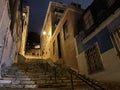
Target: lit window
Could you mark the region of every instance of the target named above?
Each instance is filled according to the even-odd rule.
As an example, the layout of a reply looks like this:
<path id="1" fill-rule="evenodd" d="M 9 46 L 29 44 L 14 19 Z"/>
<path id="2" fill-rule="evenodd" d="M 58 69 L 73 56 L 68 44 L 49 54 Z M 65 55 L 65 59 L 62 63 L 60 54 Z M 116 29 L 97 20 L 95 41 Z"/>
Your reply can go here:
<path id="1" fill-rule="evenodd" d="M 87 11 L 84 17 L 84 20 L 86 28 L 87 29 L 91 28 L 89 27 L 93 25 L 93 20 L 92 15 L 90 11 Z"/>

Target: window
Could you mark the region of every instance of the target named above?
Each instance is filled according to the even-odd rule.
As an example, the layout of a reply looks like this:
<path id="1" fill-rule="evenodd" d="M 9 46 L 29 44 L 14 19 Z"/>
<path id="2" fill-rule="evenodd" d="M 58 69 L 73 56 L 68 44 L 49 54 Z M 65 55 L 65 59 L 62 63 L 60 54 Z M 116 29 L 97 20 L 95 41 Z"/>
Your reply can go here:
<path id="1" fill-rule="evenodd" d="M 116 0 L 106 0 L 109 7 L 110 6 L 114 4 Z"/>
<path id="2" fill-rule="evenodd" d="M 64 12 L 64 8 L 60 7 L 55 7 L 54 12 L 64 13 L 62 12 Z"/>
<path id="3" fill-rule="evenodd" d="M 116 48 L 117 54 L 120 58 L 120 27 L 118 28 L 112 32 L 111 33 L 111 38 L 113 42 L 114 47 Z"/>
<path id="4" fill-rule="evenodd" d="M 55 40 L 53 43 L 53 56 L 55 53 Z"/>
<path id="5" fill-rule="evenodd" d="M 89 75 L 90 74 L 98 72 L 103 70 L 104 68 L 103 67 L 101 58 L 99 50 L 97 43 L 94 44 L 88 48 L 85 52 L 86 60 L 87 60 L 88 70 Z"/>
<path id="6" fill-rule="evenodd" d="M 89 27 L 93 25 L 93 20 L 92 15 L 90 11 L 87 11 L 84 17 L 84 20 L 86 28 L 87 29 L 91 28 Z"/>
<path id="7" fill-rule="evenodd" d="M 61 45 L 60 32 L 57 37 L 58 49 L 58 57 L 61 58 L 62 58 Z"/>
<path id="8" fill-rule="evenodd" d="M 68 37 L 68 22 L 66 21 L 63 26 L 64 38 L 65 41 Z"/>

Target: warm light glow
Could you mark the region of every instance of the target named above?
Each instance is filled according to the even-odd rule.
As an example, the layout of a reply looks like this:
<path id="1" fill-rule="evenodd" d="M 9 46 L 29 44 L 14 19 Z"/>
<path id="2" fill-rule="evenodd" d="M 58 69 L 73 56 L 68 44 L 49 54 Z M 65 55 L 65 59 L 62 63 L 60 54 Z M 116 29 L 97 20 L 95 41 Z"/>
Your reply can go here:
<path id="1" fill-rule="evenodd" d="M 40 48 L 40 45 L 37 45 L 33 48 L 37 49 Z"/>
<path id="2" fill-rule="evenodd" d="M 50 38 L 52 34 L 52 33 L 50 30 L 49 35 Z"/>
<path id="3" fill-rule="evenodd" d="M 43 35 L 46 35 L 46 33 L 47 32 L 43 31 Z"/>
<path id="4" fill-rule="evenodd" d="M 25 16 L 27 14 L 23 13 L 22 15 Z"/>

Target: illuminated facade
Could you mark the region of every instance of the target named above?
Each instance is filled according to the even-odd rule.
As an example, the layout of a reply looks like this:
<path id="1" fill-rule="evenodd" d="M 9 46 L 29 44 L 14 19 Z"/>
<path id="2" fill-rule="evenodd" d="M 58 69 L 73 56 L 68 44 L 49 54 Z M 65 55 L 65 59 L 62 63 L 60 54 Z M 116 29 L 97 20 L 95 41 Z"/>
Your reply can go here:
<path id="1" fill-rule="evenodd" d="M 41 51 L 43 58 L 49 58 L 50 57 L 49 46 L 48 48 L 51 39 L 55 30 L 56 26 L 59 21 L 59 20 L 61 17 L 66 6 L 67 5 L 60 4 L 62 3 L 50 2 L 48 8 L 46 16 L 43 27 L 41 33 L 41 37 L 40 35 L 41 41 L 40 39 L 41 43 L 41 47 L 42 53 Z M 54 10 L 58 7 L 60 10 L 61 8 L 61 12 L 58 13 Z M 58 15 L 55 15 L 56 12 Z"/>
<path id="2" fill-rule="evenodd" d="M 21 38 L 22 34 L 22 26 L 23 28 L 22 23 L 22 1 L 20 0 L 15 1 L 17 0 L 10 0 L 9 3 L 10 7 L 11 21 L 10 28 L 12 36 L 13 41 L 12 45 L 12 49 L 11 50 L 12 56 L 10 57 L 14 58 L 13 61 L 15 63 L 19 62 L 18 61 L 18 55 L 20 51 L 21 40 L 22 36 Z"/>
<path id="3" fill-rule="evenodd" d="M 43 59 L 52 60 L 54 63 L 59 64 L 64 64 L 64 65 L 73 69 L 77 71 L 81 74 L 85 75 L 98 80 L 104 80 L 104 81 L 108 80 L 115 81 L 119 81 L 120 69 L 119 71 L 120 65 L 120 14 L 120 1 L 116 0 L 104 0 L 98 1 L 100 0 L 95 0 L 87 9 L 83 11 L 80 7 L 79 5 L 73 3 L 69 5 L 65 5 L 60 3 L 57 3 L 64 6 L 64 8 L 60 8 L 59 5 L 55 4 L 55 2 L 50 2 L 49 6 L 44 24 L 41 35 L 41 47 L 42 55 Z M 62 16 L 58 19 L 56 19 L 57 14 Z M 53 4 L 58 5 L 53 7 L 52 6 Z M 51 32 L 51 34 L 48 33 Z M 58 12 L 63 12 L 61 13 Z"/>
<path id="4" fill-rule="evenodd" d="M 43 28 L 41 34 L 41 43 L 42 55 L 44 59 L 52 60 L 55 63 L 61 64 L 65 64 L 67 66 L 71 67 L 75 69 L 78 69 L 77 61 L 76 56 L 75 46 L 74 42 L 74 38 L 78 32 L 77 23 L 83 11 L 83 9 L 81 9 L 80 5 L 73 3 L 66 5 L 62 3 L 50 2 L 47 13 Z M 43 34 L 44 30 L 46 33 L 47 34 Z"/>
<path id="5" fill-rule="evenodd" d="M 26 43 L 28 31 L 28 27 L 29 17 L 29 6 L 24 6 L 22 10 L 24 11 L 22 12 L 23 18 L 23 29 L 22 36 L 21 47 L 20 54 L 25 55 Z"/>

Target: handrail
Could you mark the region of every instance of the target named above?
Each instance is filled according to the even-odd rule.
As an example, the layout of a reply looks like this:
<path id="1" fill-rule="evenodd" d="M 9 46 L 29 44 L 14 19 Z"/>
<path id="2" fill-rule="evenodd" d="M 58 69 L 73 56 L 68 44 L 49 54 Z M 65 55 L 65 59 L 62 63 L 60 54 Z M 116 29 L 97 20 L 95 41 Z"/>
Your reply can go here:
<path id="1" fill-rule="evenodd" d="M 88 85 L 96 90 L 107 90 L 103 87 L 101 85 L 98 84 L 98 82 L 97 83 L 95 82 L 91 79 L 85 76 L 81 75 L 81 74 L 79 74 L 77 71 L 69 67 L 65 67 L 66 68 L 66 72 L 69 72 L 71 74 L 71 78 L 73 74 L 75 76 L 87 84 Z M 47 61 L 46 63 L 48 63 L 50 66 L 53 67 L 55 71 L 55 80 L 56 80 L 56 73 L 57 73 L 55 68 L 59 67 L 51 61 Z M 74 90 L 74 87 L 72 86 L 72 90 Z M 72 82 L 72 79 L 71 79 L 71 83 L 74 83 Z M 71 85 L 72 85 L 72 84 Z"/>
<path id="2" fill-rule="evenodd" d="M 96 90 L 107 90 L 101 86 L 93 81 L 94 80 L 90 80 L 90 77 L 89 79 L 82 75 L 71 69 L 72 68 L 67 68 L 68 72 L 72 74 L 87 84 Z"/>

